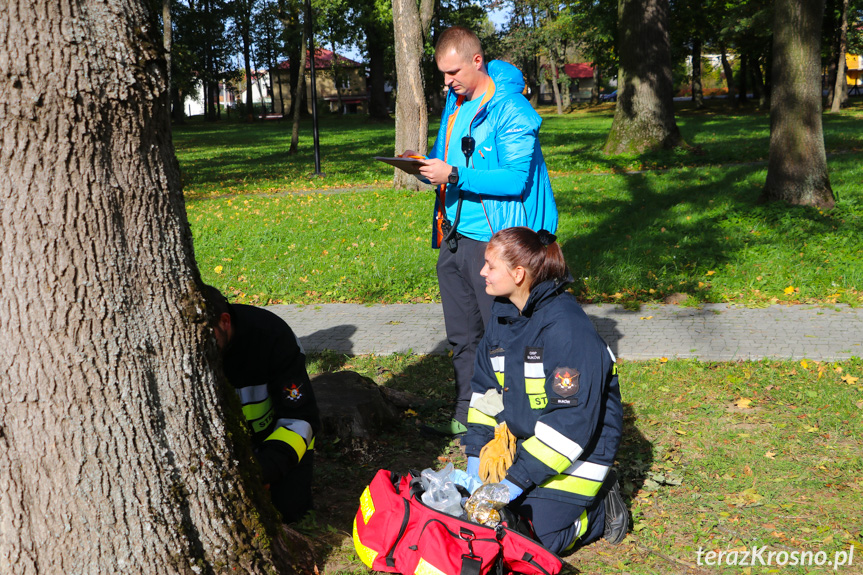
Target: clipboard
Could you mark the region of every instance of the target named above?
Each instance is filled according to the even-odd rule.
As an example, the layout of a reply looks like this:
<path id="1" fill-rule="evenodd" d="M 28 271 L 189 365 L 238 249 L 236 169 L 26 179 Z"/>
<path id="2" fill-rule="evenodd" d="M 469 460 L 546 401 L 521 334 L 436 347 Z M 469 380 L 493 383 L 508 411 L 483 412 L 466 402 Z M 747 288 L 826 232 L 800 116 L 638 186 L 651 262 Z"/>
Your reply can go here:
<path id="1" fill-rule="evenodd" d="M 419 168 L 425 165 L 425 160 L 421 159 L 405 157 L 387 157 L 375 156 L 374 159 L 391 165 L 402 170 L 408 174 L 419 175 Z"/>

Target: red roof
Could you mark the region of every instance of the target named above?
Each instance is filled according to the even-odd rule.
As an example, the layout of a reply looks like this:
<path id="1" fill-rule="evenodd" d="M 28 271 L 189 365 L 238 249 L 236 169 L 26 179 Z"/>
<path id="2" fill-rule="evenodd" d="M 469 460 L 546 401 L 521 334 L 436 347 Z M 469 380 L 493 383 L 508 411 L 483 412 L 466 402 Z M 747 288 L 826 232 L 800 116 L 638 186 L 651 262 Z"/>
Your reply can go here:
<path id="1" fill-rule="evenodd" d="M 331 50 L 327 50 L 322 48 L 315 48 L 315 69 L 331 69 L 334 54 Z M 339 54 L 335 54 L 337 65 L 345 67 L 360 67 L 361 64 Z M 287 60 L 276 65 L 276 69 L 286 70 L 290 70 L 290 62 Z M 306 66 L 306 70 L 310 70 L 310 60 L 307 53 Z"/>
<path id="2" fill-rule="evenodd" d="M 581 79 L 592 78 L 594 69 L 589 63 L 575 63 L 573 64 L 566 64 L 563 68 L 564 72 L 570 77 L 574 79 Z"/>

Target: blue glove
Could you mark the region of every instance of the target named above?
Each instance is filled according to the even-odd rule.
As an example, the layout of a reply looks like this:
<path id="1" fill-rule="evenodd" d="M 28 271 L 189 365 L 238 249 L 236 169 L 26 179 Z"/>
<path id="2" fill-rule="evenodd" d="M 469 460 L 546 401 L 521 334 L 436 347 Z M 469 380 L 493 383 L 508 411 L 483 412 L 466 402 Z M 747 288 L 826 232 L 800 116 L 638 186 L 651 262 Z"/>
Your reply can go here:
<path id="1" fill-rule="evenodd" d="M 467 474 L 472 476 L 479 477 L 479 471 L 480 461 L 479 457 L 469 456 L 467 460 L 467 466 L 466 470 Z"/>
<path id="2" fill-rule="evenodd" d="M 449 479 L 454 483 L 463 487 L 471 494 L 477 489 L 482 486 L 482 482 L 475 476 L 472 476 L 461 470 L 455 470 L 449 474 Z"/>
<path id="3" fill-rule="evenodd" d="M 523 489 L 511 482 L 504 478 L 499 484 L 504 485 L 509 489 L 510 497 L 510 502 L 517 498 L 523 493 Z"/>

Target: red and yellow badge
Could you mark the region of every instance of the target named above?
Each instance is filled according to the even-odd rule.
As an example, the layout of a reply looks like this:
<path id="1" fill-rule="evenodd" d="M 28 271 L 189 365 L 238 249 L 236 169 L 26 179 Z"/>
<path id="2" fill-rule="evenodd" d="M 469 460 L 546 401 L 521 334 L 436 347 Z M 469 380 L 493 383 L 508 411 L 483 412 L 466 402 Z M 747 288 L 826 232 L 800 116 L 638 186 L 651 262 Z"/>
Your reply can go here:
<path id="1" fill-rule="evenodd" d="M 291 384 L 290 388 L 286 386 L 283 389 L 284 398 L 288 400 L 294 401 L 298 401 L 302 396 L 301 392 L 296 384 Z"/>
<path id="2" fill-rule="evenodd" d="M 562 367 L 554 370 L 554 379 L 552 389 L 556 394 L 562 397 L 569 397 L 577 393 L 579 386 L 579 379 L 580 373 L 575 369 L 567 367 Z"/>

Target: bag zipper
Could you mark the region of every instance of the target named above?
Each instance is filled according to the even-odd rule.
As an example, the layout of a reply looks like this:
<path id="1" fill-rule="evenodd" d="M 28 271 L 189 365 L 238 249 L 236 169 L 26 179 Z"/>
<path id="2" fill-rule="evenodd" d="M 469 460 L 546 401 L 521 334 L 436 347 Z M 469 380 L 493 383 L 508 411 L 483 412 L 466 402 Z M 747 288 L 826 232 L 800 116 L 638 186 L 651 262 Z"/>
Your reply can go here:
<path id="1" fill-rule="evenodd" d="M 403 521 L 398 534 L 393 544 L 389 550 L 385 558 L 386 565 L 391 568 L 395 567 L 394 553 L 396 548 L 404 536 L 409 522 L 410 514 L 410 507 L 408 499 L 401 498 L 404 504 L 405 510 Z"/>

